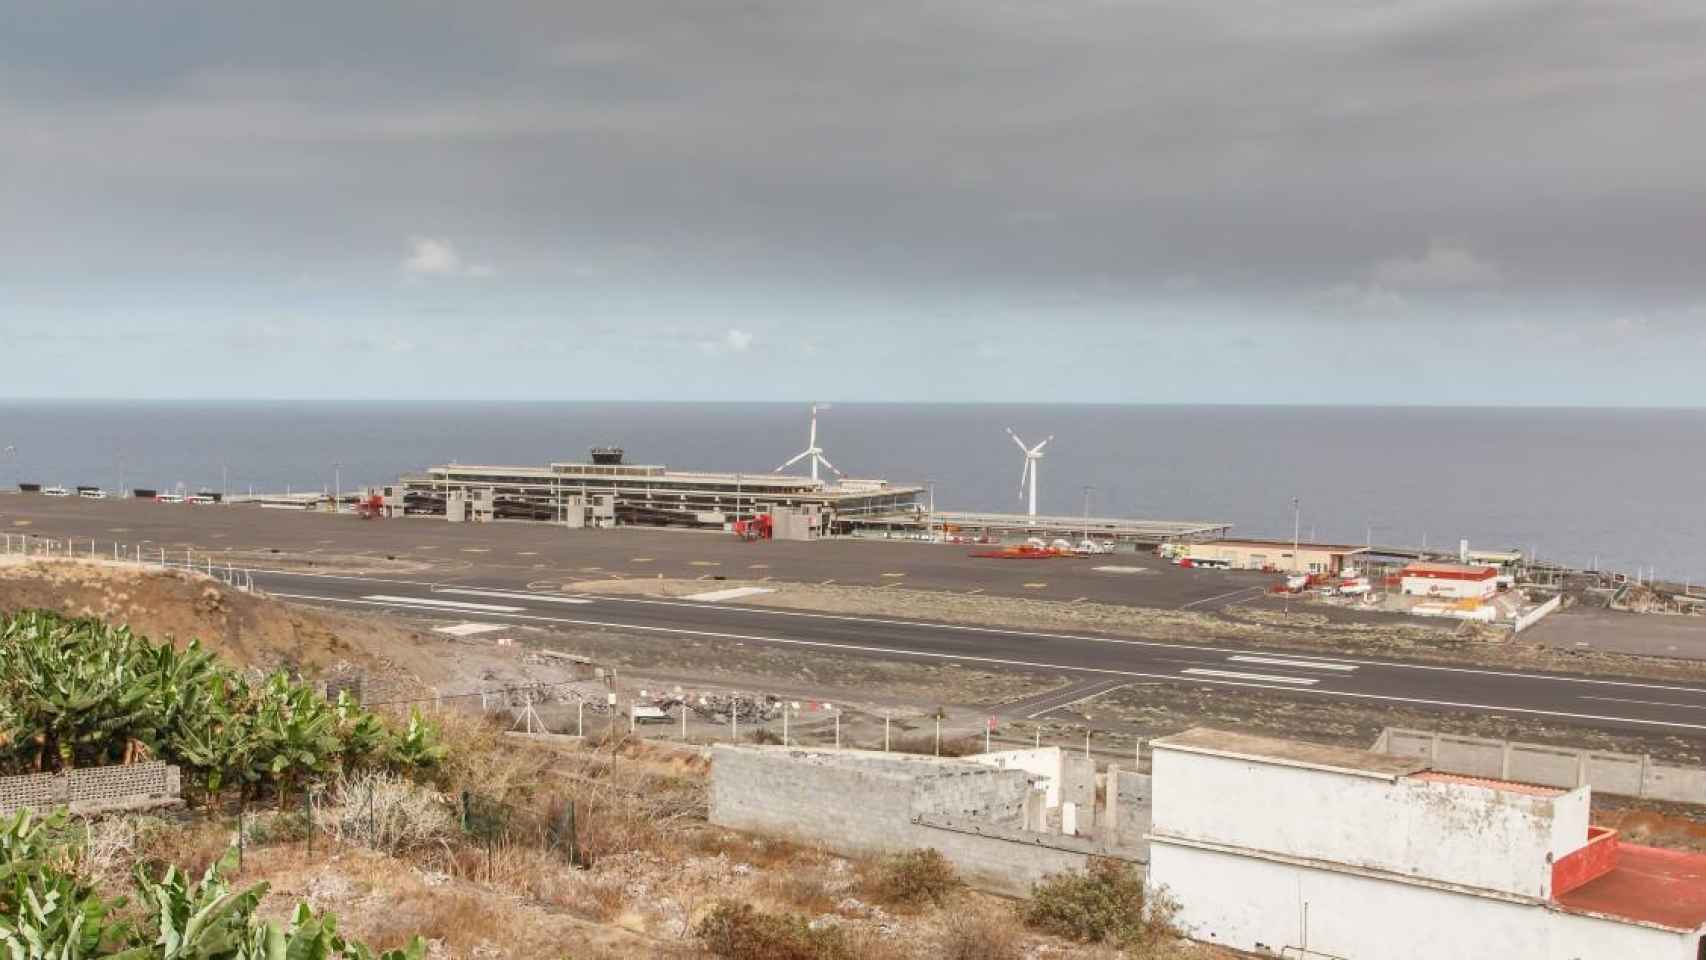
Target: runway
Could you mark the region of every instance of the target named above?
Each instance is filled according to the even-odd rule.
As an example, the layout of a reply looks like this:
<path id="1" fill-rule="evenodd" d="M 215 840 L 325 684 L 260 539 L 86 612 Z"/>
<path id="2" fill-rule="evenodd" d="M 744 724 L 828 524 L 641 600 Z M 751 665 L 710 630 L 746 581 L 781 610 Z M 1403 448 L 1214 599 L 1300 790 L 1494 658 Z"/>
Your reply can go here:
<path id="1" fill-rule="evenodd" d="M 547 592 L 396 579 L 256 571 L 254 585 L 285 600 L 333 607 L 397 611 L 440 619 L 462 619 L 563 628 L 593 628 L 734 644 L 767 644 L 867 656 L 1059 671 L 1112 688 L 1127 683 L 1178 683 L 1213 687 L 1235 697 L 1242 690 L 1424 708 L 1532 717 L 1631 731 L 1696 736 L 1706 734 L 1706 686 L 1320 656 L 1250 648 L 1168 643 L 1098 635 L 1040 632 L 744 606 L 735 602 Z"/>

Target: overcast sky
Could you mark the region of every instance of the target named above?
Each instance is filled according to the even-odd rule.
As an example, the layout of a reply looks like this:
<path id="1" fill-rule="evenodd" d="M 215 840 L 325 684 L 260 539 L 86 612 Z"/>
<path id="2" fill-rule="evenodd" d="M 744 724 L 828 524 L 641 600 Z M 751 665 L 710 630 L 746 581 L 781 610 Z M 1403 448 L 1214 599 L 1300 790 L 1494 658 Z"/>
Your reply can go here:
<path id="1" fill-rule="evenodd" d="M 1706 404 L 1706 5 L 1697 0 L 1254 0 L 1247 2 L 764 0 L 541 2 L 206 4 L 0 0 L 0 395 L 621 399 L 753 399 Z"/>

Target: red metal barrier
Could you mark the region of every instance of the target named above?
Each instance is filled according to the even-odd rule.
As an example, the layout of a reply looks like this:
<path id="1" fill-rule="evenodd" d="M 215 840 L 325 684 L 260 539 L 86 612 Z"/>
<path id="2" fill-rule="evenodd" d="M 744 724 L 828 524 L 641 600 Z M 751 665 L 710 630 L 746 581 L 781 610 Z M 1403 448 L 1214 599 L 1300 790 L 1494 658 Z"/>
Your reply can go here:
<path id="1" fill-rule="evenodd" d="M 1588 830 L 1588 841 L 1584 846 L 1554 862 L 1552 869 L 1552 897 L 1557 898 L 1610 872 L 1617 864 L 1618 838 L 1617 831 L 1606 828 L 1590 826 Z"/>

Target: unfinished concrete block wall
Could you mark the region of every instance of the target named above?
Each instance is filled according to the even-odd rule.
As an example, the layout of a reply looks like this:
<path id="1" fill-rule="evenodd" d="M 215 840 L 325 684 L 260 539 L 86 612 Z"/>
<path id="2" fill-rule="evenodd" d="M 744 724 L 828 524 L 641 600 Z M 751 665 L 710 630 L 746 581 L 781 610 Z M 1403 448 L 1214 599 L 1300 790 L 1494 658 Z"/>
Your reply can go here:
<path id="1" fill-rule="evenodd" d="M 769 833 L 854 854 L 887 852 L 904 847 L 905 825 L 911 821 L 914 777 L 872 763 L 864 766 L 833 762 L 805 751 L 719 746 L 714 747 L 710 821 L 719 825 Z"/>
<path id="2" fill-rule="evenodd" d="M 1093 855 L 1131 856 L 1095 840 L 1022 829 L 1025 800 L 1032 794 L 1031 775 L 1017 768 L 1002 769 L 958 761 L 851 750 L 719 745 L 712 750 L 711 823 L 775 835 L 853 855 L 877 854 L 927 846 L 941 851 L 975 887 L 1011 895 L 1027 895 L 1033 883 L 1052 872 L 1083 869 Z"/>
<path id="3" fill-rule="evenodd" d="M 156 799 L 176 799 L 180 794 L 179 768 L 158 761 L 137 764 L 79 768 L 55 774 L 37 774 L 0 778 L 0 815 L 9 815 L 24 807 L 43 811 L 59 807 L 70 807 L 75 812 Z"/>
<path id="4" fill-rule="evenodd" d="M 1060 803 L 1076 803 L 1079 809 L 1086 812 L 1093 808 L 1095 802 L 1096 774 L 1095 762 L 1092 758 L 1064 752 L 1061 759 Z"/>

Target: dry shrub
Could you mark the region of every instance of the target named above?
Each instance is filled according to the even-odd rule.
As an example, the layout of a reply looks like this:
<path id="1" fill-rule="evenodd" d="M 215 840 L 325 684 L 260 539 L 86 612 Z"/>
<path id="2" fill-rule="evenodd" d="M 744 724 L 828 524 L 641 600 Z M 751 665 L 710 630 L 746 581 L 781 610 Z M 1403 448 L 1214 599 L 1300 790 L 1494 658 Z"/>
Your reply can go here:
<path id="1" fill-rule="evenodd" d="M 156 828 L 145 831 L 138 841 L 138 858 L 155 876 L 168 865 L 174 865 L 186 875 L 199 878 L 209 866 L 218 861 L 236 842 L 234 824 L 228 825 L 213 819 L 200 819 L 184 825 L 163 824 Z"/>
<path id="2" fill-rule="evenodd" d="M 442 940 L 456 955 L 466 955 L 470 949 L 483 943 L 508 942 L 512 932 L 505 929 L 505 921 L 512 918 L 509 911 L 494 910 L 490 895 L 455 890 L 423 888 L 403 892 L 388 898 L 384 910 L 376 913 L 367 932 L 368 941 L 377 951 L 403 947 L 416 933 L 428 940 Z"/>
<path id="3" fill-rule="evenodd" d="M 1142 877 L 1128 864 L 1114 859 L 1091 859 L 1087 871 L 1055 874 L 1036 885 L 1024 919 L 1030 926 L 1058 936 L 1087 943 L 1107 942 L 1134 951 L 1151 951 L 1179 937 L 1172 923 L 1173 905 L 1165 896 L 1148 897 Z"/>
<path id="4" fill-rule="evenodd" d="M 832 887 L 830 880 L 817 871 L 766 871 L 759 876 L 758 889 L 768 899 L 783 903 L 803 912 L 814 915 L 832 912 L 841 898 Z"/>
<path id="5" fill-rule="evenodd" d="M 705 949 L 713 956 L 727 960 L 859 960 L 852 939 L 838 926 L 830 926 L 814 929 L 801 917 L 789 914 L 770 914 L 757 911 L 749 904 L 724 901 L 717 904 L 700 922 L 695 931 Z"/>
<path id="6" fill-rule="evenodd" d="M 1021 920 L 1012 909 L 985 904 L 969 905 L 944 914 L 942 931 L 929 956 L 943 960 L 1021 960 L 1025 955 L 1025 939 Z"/>
<path id="7" fill-rule="evenodd" d="M 917 909 L 929 904 L 942 905 L 960 885 L 960 880 L 954 867 L 940 852 L 932 848 L 918 848 L 885 857 L 877 863 L 871 871 L 870 886 L 875 897 L 888 905 Z"/>
<path id="8" fill-rule="evenodd" d="M 437 720 L 440 727 L 440 742 L 449 749 L 440 771 L 443 782 L 449 791 L 471 790 L 495 799 L 511 803 L 531 795 L 554 760 L 549 752 L 503 737 L 507 727 L 499 714 L 477 714 L 446 710 Z"/>
<path id="9" fill-rule="evenodd" d="M 315 814 L 319 830 L 329 833 L 339 841 L 360 843 L 393 855 L 445 844 L 461 835 L 459 821 L 445 800 L 434 792 L 399 776 L 383 771 L 367 771 L 340 778 L 329 799 L 317 808 Z"/>

